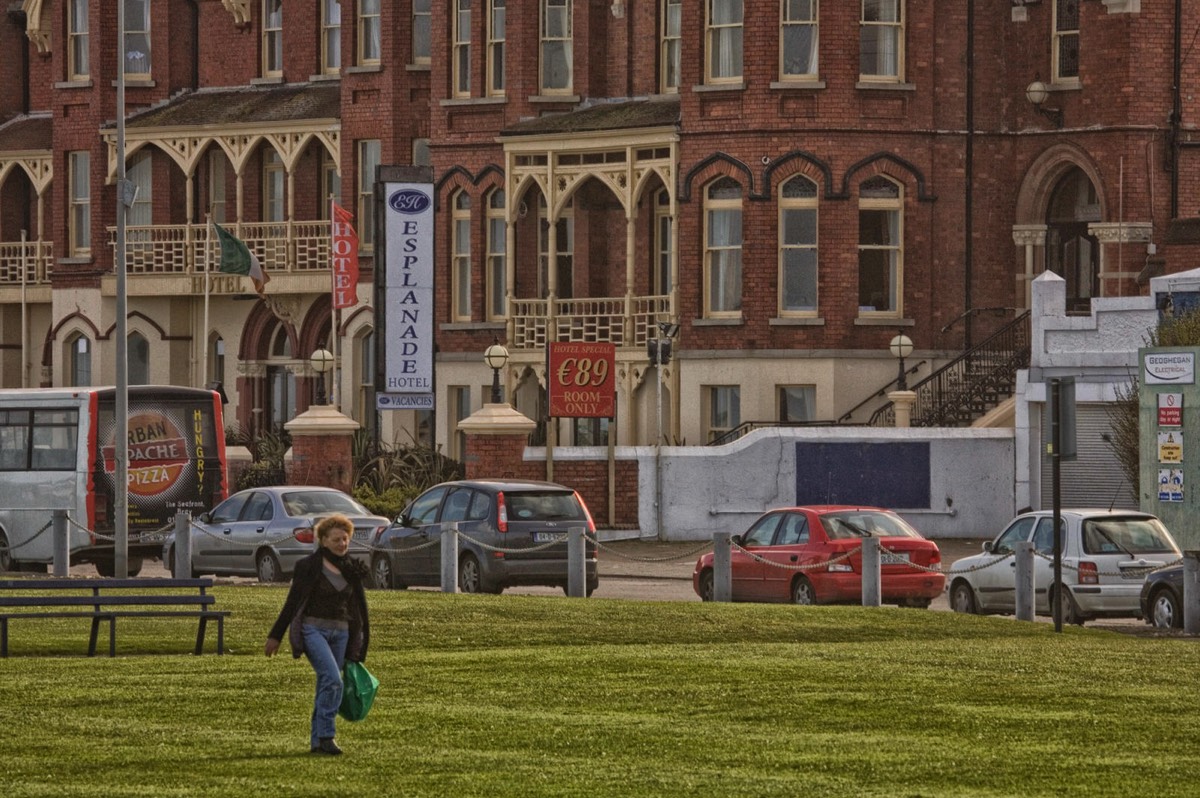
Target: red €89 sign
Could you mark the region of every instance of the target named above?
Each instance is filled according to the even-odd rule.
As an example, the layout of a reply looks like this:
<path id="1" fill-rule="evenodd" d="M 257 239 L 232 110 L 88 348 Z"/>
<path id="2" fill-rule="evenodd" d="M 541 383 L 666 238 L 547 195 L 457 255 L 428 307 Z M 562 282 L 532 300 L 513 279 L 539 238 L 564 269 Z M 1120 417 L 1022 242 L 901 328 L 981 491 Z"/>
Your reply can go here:
<path id="1" fill-rule="evenodd" d="M 615 414 L 615 345 L 611 343 L 589 343 L 564 342 L 549 344 L 547 377 L 549 400 L 549 416 L 559 418 L 613 418 Z"/>

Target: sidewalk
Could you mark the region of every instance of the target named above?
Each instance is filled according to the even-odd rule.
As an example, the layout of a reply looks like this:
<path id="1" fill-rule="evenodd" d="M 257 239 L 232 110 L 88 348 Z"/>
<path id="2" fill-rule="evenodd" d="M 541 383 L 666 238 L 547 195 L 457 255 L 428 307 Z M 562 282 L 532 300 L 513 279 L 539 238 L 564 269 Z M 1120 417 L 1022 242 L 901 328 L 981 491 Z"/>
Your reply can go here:
<path id="1" fill-rule="evenodd" d="M 691 579 L 696 560 L 705 552 L 711 551 L 711 544 L 700 540 L 680 542 L 664 542 L 651 538 L 633 538 L 608 540 L 602 530 L 598 558 L 600 576 L 607 578 L 626 578 Z M 982 552 L 983 539 L 935 539 L 942 554 L 942 566 L 945 570 L 956 560 Z"/>

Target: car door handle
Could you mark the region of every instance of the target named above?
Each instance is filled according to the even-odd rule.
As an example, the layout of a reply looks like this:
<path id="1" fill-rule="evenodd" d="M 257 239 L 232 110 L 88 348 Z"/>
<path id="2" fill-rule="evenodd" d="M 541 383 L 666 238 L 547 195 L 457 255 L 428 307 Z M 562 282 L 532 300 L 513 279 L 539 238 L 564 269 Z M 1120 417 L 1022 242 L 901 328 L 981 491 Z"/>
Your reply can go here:
<path id="1" fill-rule="evenodd" d="M 262 533 L 265 531 L 265 527 L 259 527 L 255 529 L 257 533 Z"/>
<path id="2" fill-rule="evenodd" d="M 223 530 L 223 534 L 228 535 L 229 535 L 233 532 L 230 528 L 226 528 Z"/>

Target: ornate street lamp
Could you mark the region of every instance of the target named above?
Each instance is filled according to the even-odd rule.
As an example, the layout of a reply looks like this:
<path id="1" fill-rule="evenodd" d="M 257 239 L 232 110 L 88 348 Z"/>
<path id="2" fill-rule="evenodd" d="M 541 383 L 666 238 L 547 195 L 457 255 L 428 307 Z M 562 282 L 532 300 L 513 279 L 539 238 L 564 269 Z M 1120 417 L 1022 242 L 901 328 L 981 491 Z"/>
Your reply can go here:
<path id="1" fill-rule="evenodd" d="M 321 405 L 326 404 L 325 375 L 334 368 L 334 355 L 322 346 L 312 353 L 310 360 L 311 367 L 318 375 L 316 404 Z"/>
<path id="2" fill-rule="evenodd" d="M 907 336 L 903 334 L 899 334 L 892 338 L 889 344 L 889 348 L 892 355 L 898 359 L 899 367 L 899 372 L 897 380 L 897 391 L 908 391 L 904 359 L 911 354 L 914 347 L 912 340 Z"/>
<path id="3" fill-rule="evenodd" d="M 485 350 L 484 357 L 485 362 L 493 371 L 493 378 L 491 398 L 491 404 L 501 404 L 500 372 L 505 366 L 509 358 L 509 351 L 499 342 L 495 342 Z"/>

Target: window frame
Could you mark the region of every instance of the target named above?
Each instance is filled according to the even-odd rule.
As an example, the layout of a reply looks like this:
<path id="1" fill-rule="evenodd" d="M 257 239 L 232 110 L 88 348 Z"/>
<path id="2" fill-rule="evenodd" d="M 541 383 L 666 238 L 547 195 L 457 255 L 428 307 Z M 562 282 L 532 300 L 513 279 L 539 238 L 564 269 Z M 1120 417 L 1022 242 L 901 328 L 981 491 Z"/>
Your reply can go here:
<path id="1" fill-rule="evenodd" d="M 858 316 L 863 317 L 888 318 L 903 318 L 904 274 L 904 224 L 905 192 L 903 184 L 892 178 L 881 174 L 863 181 L 859 186 L 859 231 L 857 247 L 858 259 Z M 863 279 L 863 252 L 887 251 L 896 253 L 894 265 L 890 263 L 889 275 L 890 303 L 892 307 L 886 310 L 870 309 L 862 303 Z M 895 215 L 896 241 L 894 245 L 864 244 L 862 240 L 862 214 L 864 210 L 872 212 L 884 211 Z M 861 193 L 863 186 L 877 178 L 886 180 L 896 188 L 897 196 L 893 198 L 862 198 Z"/>
<path id="2" fill-rule="evenodd" d="M 1059 22 L 1060 6 L 1064 0 L 1053 0 L 1052 7 L 1051 75 L 1053 84 L 1063 86 L 1080 86 L 1079 67 L 1079 55 L 1081 43 L 1079 24 L 1080 11 L 1077 3 L 1076 12 L 1075 28 L 1060 28 Z M 1062 51 L 1065 43 L 1071 39 L 1075 41 L 1075 74 L 1062 74 Z"/>
<path id="3" fill-rule="evenodd" d="M 539 93 L 543 95 L 570 95 L 574 92 L 573 47 L 573 0 L 539 0 Z M 562 46 L 566 71 L 565 86 L 559 87 L 548 86 L 546 73 L 548 48 L 555 45 Z M 548 27 L 548 17 L 552 6 L 563 10 L 565 33 L 561 36 L 550 36 L 547 31 Z"/>
<path id="4" fill-rule="evenodd" d="M 819 209 L 820 191 L 818 185 L 805 175 L 797 174 L 781 182 L 779 189 L 778 208 L 778 233 L 777 237 L 778 255 L 778 312 L 781 317 L 814 317 L 819 313 L 820 292 L 819 224 L 820 220 Z M 812 290 L 813 300 L 811 306 L 788 308 L 787 298 L 788 272 L 787 254 L 791 251 L 811 251 L 813 259 Z M 812 242 L 790 243 L 784 239 L 788 228 L 786 216 L 790 213 L 808 213 L 812 213 L 812 224 L 813 238 Z M 812 187 L 813 197 L 784 197 L 785 192 L 792 181 L 803 181 Z"/>
<path id="5" fill-rule="evenodd" d="M 151 73 L 152 52 L 151 45 L 151 5 L 150 0 L 134 0 L 142 4 L 144 11 L 142 18 L 145 28 L 134 29 L 127 8 L 125 16 L 125 40 L 123 50 L 124 59 L 123 68 L 127 79 L 145 81 L 150 79 Z M 130 48 L 131 39 L 139 39 L 145 46 L 145 53 L 140 50 L 135 50 L 144 56 L 144 68 L 133 72 L 128 68 L 130 60 L 129 54 L 135 51 Z"/>
<path id="6" fill-rule="evenodd" d="M 71 387 L 90 387 L 92 383 L 92 342 L 84 333 L 76 333 L 67 339 L 67 346 L 70 353 L 69 372 L 66 376 Z"/>
<path id="7" fill-rule="evenodd" d="M 67 0 L 67 52 L 68 56 L 67 79 L 73 81 L 86 80 L 90 78 L 90 55 L 89 4 L 88 0 Z"/>
<path id="8" fill-rule="evenodd" d="M 706 85 L 741 84 L 744 78 L 745 66 L 745 0 L 705 0 L 705 81 Z M 717 49 L 717 42 L 723 32 L 737 30 L 738 48 L 741 52 L 736 75 L 717 75 L 714 67 L 714 55 Z M 714 5 L 735 2 L 741 4 L 742 13 L 737 22 L 715 23 Z"/>
<path id="9" fill-rule="evenodd" d="M 816 386 L 812 384 L 782 384 L 776 386 L 776 417 L 780 423 L 798 423 L 816 421 Z M 792 419 L 787 412 L 789 391 L 802 391 L 806 394 L 801 400 L 807 407 L 809 417 L 802 419 Z"/>
<path id="10" fill-rule="evenodd" d="M 262 0 L 261 65 L 263 78 L 281 77 L 283 73 L 283 0 Z M 278 15 L 276 19 L 272 19 L 272 9 L 277 3 L 278 9 Z"/>
<path id="11" fill-rule="evenodd" d="M 730 177 L 720 177 L 710 182 L 704 189 L 703 256 L 703 297 L 705 318 L 741 318 L 741 310 L 744 269 L 742 257 L 744 244 L 744 221 L 743 204 L 745 193 L 740 183 Z M 738 270 L 736 308 L 716 308 L 712 294 L 714 259 L 717 252 L 734 252 L 738 253 Z M 712 242 L 713 216 L 717 213 L 733 213 L 737 214 L 738 239 L 736 245 L 728 244 L 714 246 Z M 711 194 L 727 182 L 737 186 L 740 196 L 736 199 L 714 199 Z M 725 267 L 722 259 L 721 267 Z"/>
<path id="12" fill-rule="evenodd" d="M 819 79 L 819 0 L 810 0 L 810 17 L 804 20 L 788 18 L 791 0 L 780 0 L 779 78 L 781 81 L 810 82 Z M 790 28 L 808 27 L 812 29 L 811 50 L 809 61 L 812 68 L 804 72 L 787 72 L 787 34 Z"/>
<path id="13" fill-rule="evenodd" d="M 282 156 L 273 148 L 268 146 L 264 150 L 262 160 L 262 202 L 261 213 L 263 222 L 272 223 L 284 223 L 287 219 L 287 175 Z"/>
<path id="14" fill-rule="evenodd" d="M 654 241 L 652 276 L 652 288 L 655 295 L 662 296 L 670 295 L 672 291 L 672 274 L 673 252 L 675 245 L 674 236 L 675 218 L 671 212 L 670 193 L 665 187 L 654 194 L 654 227 L 652 233 Z"/>
<path id="15" fill-rule="evenodd" d="M 485 279 L 486 283 L 485 318 L 490 321 L 507 319 L 507 244 L 508 228 L 505 216 L 505 188 L 498 188 L 487 194 L 486 211 L 486 250 L 487 270 Z"/>
<path id="16" fill-rule="evenodd" d="M 222 225 L 227 219 L 227 170 L 231 164 L 225 152 L 219 147 L 210 149 L 208 156 L 208 206 L 212 221 Z"/>
<path id="17" fill-rule="evenodd" d="M 704 438 L 706 442 L 710 442 L 740 426 L 740 385 L 704 385 L 703 416 L 705 425 Z M 722 412 L 729 413 L 728 425 L 718 425 L 716 415 Z"/>
<path id="18" fill-rule="evenodd" d="M 659 53 L 659 91 L 664 94 L 676 94 L 680 92 L 682 60 L 681 61 L 683 0 L 661 0 L 661 15 Z M 671 82 L 672 70 L 674 74 L 674 83 Z"/>
<path id="19" fill-rule="evenodd" d="M 906 63 L 906 0 L 861 0 L 859 24 L 859 81 L 864 83 L 893 84 L 903 83 L 905 79 Z M 864 70 L 863 38 L 868 28 L 882 28 L 884 27 L 893 29 L 895 38 L 896 54 L 895 74 L 877 73 L 869 73 Z M 866 20 L 868 2 L 894 2 L 896 9 L 896 20 Z"/>
<path id="20" fill-rule="evenodd" d="M 554 232 L 556 242 L 555 259 L 556 276 L 555 285 L 555 297 L 561 299 L 573 297 L 574 259 L 575 244 L 574 213 L 573 197 L 563 209 L 559 216 L 555 221 Z M 549 244 L 551 230 L 548 207 L 544 195 L 539 195 L 538 206 L 538 277 L 539 298 L 549 297 L 549 267 L 550 263 Z M 565 271 L 571 278 L 570 292 L 564 296 L 561 278 Z M 557 240 L 560 234 L 567 239 L 570 250 L 557 249 Z M 559 225 L 563 228 L 560 232 Z"/>
<path id="21" fill-rule="evenodd" d="M 342 59 L 341 36 L 342 21 L 341 10 L 341 0 L 321 0 L 321 58 L 322 74 L 329 75 L 336 75 L 340 73 Z M 330 18 L 330 13 L 335 7 L 337 11 L 336 25 Z M 336 49 L 336 64 L 331 57 L 331 49 Z"/>
<path id="22" fill-rule="evenodd" d="M 450 199 L 451 219 L 450 243 L 451 253 L 451 288 L 450 321 L 455 322 L 470 322 L 472 317 L 471 296 L 472 279 L 471 246 L 471 213 L 472 203 L 470 195 L 464 190 L 457 190 Z"/>
<path id="23" fill-rule="evenodd" d="M 357 64 L 363 66 L 373 66 L 381 63 L 381 0 L 359 0 L 357 8 L 356 31 L 356 48 L 355 55 Z M 368 2 L 374 7 L 368 9 Z M 371 49 L 373 45 L 373 55 Z"/>
<path id="24" fill-rule="evenodd" d="M 357 210 L 359 225 L 359 253 L 373 253 L 375 246 L 374 190 L 375 170 L 382 160 L 381 141 L 377 139 L 363 139 L 358 141 L 356 149 L 358 167 L 357 172 L 358 185 Z"/>
<path id="25" fill-rule="evenodd" d="M 411 16 L 412 25 L 411 29 L 412 63 L 416 65 L 430 65 L 431 61 L 432 38 L 431 17 L 431 0 L 413 0 Z"/>
<path id="26" fill-rule="evenodd" d="M 90 151 L 81 150 L 67 152 L 69 189 L 68 204 L 68 246 L 71 257 L 90 257 L 91 251 L 90 197 L 91 175 Z"/>
<path id="27" fill-rule="evenodd" d="M 488 0 L 487 9 L 486 81 L 486 92 L 488 96 L 500 97 L 506 94 L 505 68 L 507 25 L 507 0 Z"/>
<path id="28" fill-rule="evenodd" d="M 450 63 L 451 83 L 451 96 L 455 98 L 466 98 L 471 96 L 471 12 L 472 0 L 452 0 L 449 12 L 451 18 Z"/>
<path id="29" fill-rule="evenodd" d="M 127 361 L 127 385 L 150 385 L 150 344 L 146 336 L 136 330 L 128 332 L 126 345 Z"/>
<path id="30" fill-rule="evenodd" d="M 133 155 L 127 167 L 126 178 L 137 186 L 133 203 L 127 208 L 126 217 L 129 225 L 134 227 L 142 225 L 149 226 L 153 224 L 153 163 L 152 150 L 142 149 Z M 138 220 L 141 216 L 145 220 Z"/>
<path id="31" fill-rule="evenodd" d="M 341 195 L 341 178 L 337 162 L 329 151 L 322 149 L 320 157 L 321 183 L 321 191 L 318 214 L 318 218 L 322 220 L 329 220 L 331 211 L 330 204 L 331 197 L 336 201 L 340 201 Z"/>

